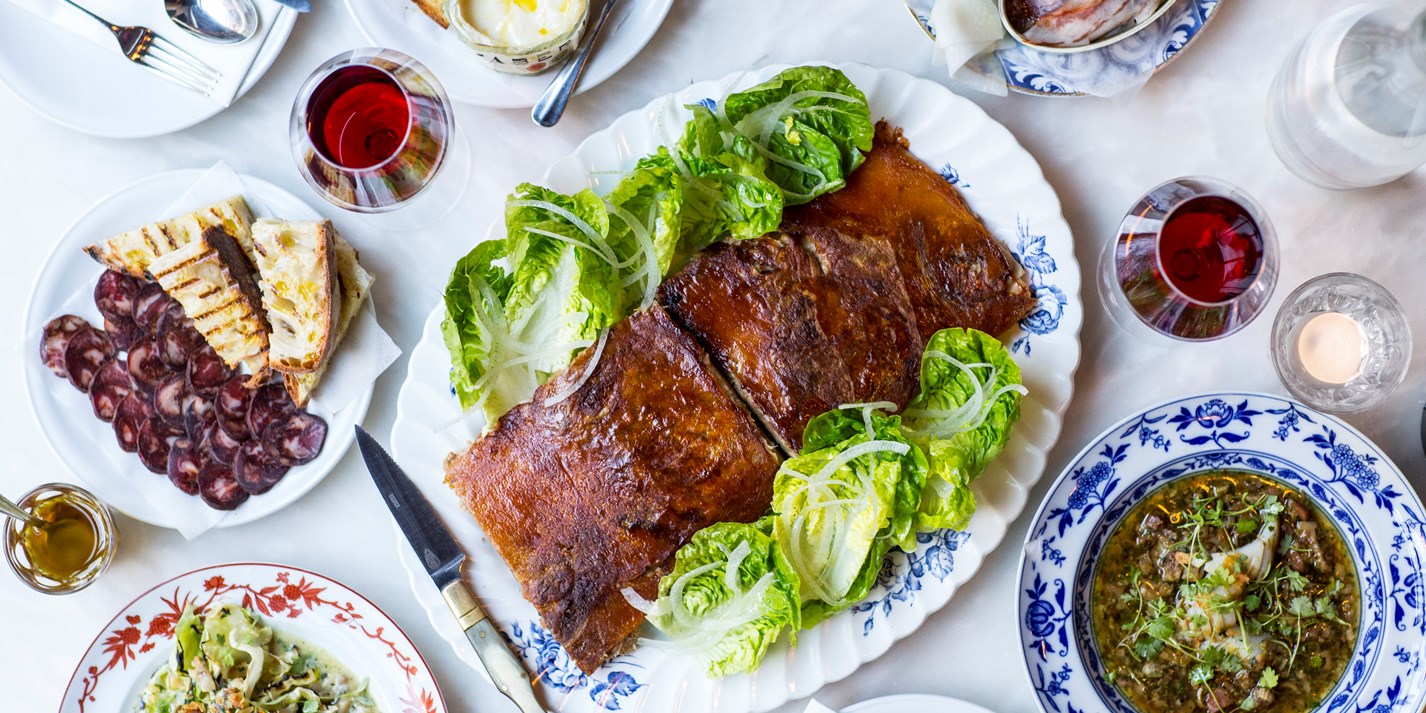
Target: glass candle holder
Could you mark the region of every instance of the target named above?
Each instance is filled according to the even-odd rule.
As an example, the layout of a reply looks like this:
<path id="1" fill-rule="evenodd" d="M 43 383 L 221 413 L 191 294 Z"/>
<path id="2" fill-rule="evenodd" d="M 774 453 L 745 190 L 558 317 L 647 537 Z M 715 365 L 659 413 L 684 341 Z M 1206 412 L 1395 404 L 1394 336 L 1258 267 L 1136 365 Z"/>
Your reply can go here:
<path id="1" fill-rule="evenodd" d="M 1100 295 L 1112 319 L 1127 331 L 1143 330 L 1140 324 L 1159 334 L 1183 341 L 1209 341 L 1223 338 L 1245 328 L 1264 309 L 1276 285 L 1279 257 L 1275 232 L 1262 207 L 1242 190 L 1222 180 L 1189 176 L 1161 184 L 1142 197 L 1123 219 L 1117 236 L 1108 242 L 1100 261 Z"/>
<path id="2" fill-rule="evenodd" d="M 1288 297 L 1275 319 L 1271 343 L 1272 359 L 1280 380 L 1294 397 L 1322 411 L 1341 413 L 1363 410 L 1385 398 L 1403 382 L 1411 359 L 1412 338 L 1405 314 L 1399 302 L 1384 287 L 1365 277 L 1349 273 L 1330 273 L 1305 282 Z"/>
<path id="3" fill-rule="evenodd" d="M 106 506 L 87 490 L 75 485 L 63 483 L 49 483 L 38 487 L 26 494 L 17 504 L 23 510 L 33 513 L 41 512 L 47 503 L 59 501 L 74 508 L 93 530 L 93 547 L 87 561 L 72 574 L 62 577 L 48 571 L 35 560 L 25 545 L 25 532 L 29 527 L 27 523 L 12 519 L 5 521 L 5 546 L 7 561 L 18 578 L 33 589 L 46 594 L 66 594 L 79 591 L 89 586 L 104 572 L 112 561 L 117 548 L 118 534 L 114 521 Z"/>

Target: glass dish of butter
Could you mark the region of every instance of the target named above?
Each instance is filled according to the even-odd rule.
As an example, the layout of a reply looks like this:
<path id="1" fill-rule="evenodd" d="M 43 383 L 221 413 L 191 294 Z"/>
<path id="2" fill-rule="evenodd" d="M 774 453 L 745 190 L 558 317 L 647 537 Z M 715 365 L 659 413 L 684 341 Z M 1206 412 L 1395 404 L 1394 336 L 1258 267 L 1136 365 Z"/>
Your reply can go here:
<path id="1" fill-rule="evenodd" d="M 491 67 L 498 71 L 516 74 L 538 74 L 552 68 L 575 50 L 583 34 L 589 12 L 589 0 L 448 0 L 445 10 L 458 37 Z"/>

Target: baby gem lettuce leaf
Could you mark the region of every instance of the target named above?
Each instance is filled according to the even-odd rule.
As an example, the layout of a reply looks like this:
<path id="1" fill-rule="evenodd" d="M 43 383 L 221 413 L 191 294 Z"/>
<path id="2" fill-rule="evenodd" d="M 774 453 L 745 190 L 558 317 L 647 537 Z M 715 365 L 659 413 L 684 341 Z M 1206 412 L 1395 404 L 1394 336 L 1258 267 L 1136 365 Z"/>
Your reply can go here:
<path id="1" fill-rule="evenodd" d="M 700 530 L 676 554 L 674 571 L 661 580 L 658 599 L 649 612 L 649 620 L 673 640 L 673 648 L 697 655 L 707 667 L 708 675 L 717 677 L 755 669 L 784 628 L 792 628 L 794 640 L 800 621 L 799 586 L 797 576 L 769 534 L 770 524 L 765 520 L 755 524 L 721 523 Z"/>
<path id="2" fill-rule="evenodd" d="M 781 190 L 765 177 L 760 167 L 746 159 L 733 154 L 726 154 L 715 160 L 677 150 L 660 147 L 658 153 L 641 161 L 638 168 L 665 165 L 676 171 L 682 187 L 683 203 L 680 218 L 680 249 L 684 256 L 690 256 L 721 237 L 743 240 L 758 237 L 774 230 L 781 224 L 784 204 Z"/>
<path id="3" fill-rule="evenodd" d="M 633 307 L 646 307 L 653 302 L 658 285 L 673 266 L 679 243 L 683 205 L 683 182 L 672 162 L 656 162 L 645 160 L 621 180 L 605 199 L 610 225 L 608 241 L 617 259 L 624 298 L 621 313 Z"/>
<path id="4" fill-rule="evenodd" d="M 919 500 L 920 484 L 925 476 L 925 461 L 900 434 L 899 418 L 869 418 L 871 436 L 860 414 L 832 412 L 812 421 L 802 454 L 785 462 L 775 476 L 773 501 L 774 535 L 801 581 L 803 627 L 809 627 L 865 597 L 876 578 L 884 555 L 909 529 Z"/>
<path id="5" fill-rule="evenodd" d="M 921 391 L 905 411 L 905 427 L 911 439 L 928 453 L 929 473 L 917 525 L 918 529 L 964 528 L 974 510 L 974 499 L 968 487 L 1007 443 L 1012 425 L 1019 419 L 1021 396 L 1025 393 L 1019 368 L 1003 345 L 994 337 L 977 330 L 956 328 L 939 331 L 930 340 L 922 360 Z"/>

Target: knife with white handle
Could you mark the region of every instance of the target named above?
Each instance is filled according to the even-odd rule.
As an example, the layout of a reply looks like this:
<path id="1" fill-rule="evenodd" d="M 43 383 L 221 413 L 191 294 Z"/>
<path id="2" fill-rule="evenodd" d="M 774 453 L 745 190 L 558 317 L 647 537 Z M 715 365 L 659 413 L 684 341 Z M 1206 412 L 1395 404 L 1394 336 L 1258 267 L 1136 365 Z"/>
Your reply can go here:
<path id="1" fill-rule="evenodd" d="M 535 696 L 530 675 L 521 662 L 507 646 L 492 622 L 461 577 L 461 568 L 466 556 L 430 504 L 390 456 L 367 432 L 357 425 L 356 432 L 358 445 L 365 463 L 384 501 L 460 625 L 496 687 L 519 707 L 521 713 L 548 713 Z"/>

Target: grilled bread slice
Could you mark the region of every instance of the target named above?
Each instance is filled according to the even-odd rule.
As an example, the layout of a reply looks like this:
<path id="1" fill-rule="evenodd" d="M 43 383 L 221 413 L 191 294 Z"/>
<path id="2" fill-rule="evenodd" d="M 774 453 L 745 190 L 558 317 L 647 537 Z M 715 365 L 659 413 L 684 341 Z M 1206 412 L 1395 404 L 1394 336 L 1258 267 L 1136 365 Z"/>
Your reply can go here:
<path id="1" fill-rule="evenodd" d="M 243 196 L 235 196 L 172 219 L 150 224 L 112 237 L 98 244 L 83 248 L 93 259 L 116 271 L 143 278 L 154 260 L 195 240 L 209 227 L 220 227 L 242 246 L 244 254 L 250 255 L 252 214 Z"/>
<path id="2" fill-rule="evenodd" d="M 209 227 L 195 240 L 154 260 L 148 268 L 152 276 L 168 294 L 177 300 L 213 349 L 231 367 L 245 364 L 256 378 L 266 373 L 270 329 L 261 305 L 261 298 L 255 277 L 237 241 L 220 227 Z"/>
<path id="3" fill-rule="evenodd" d="M 444 29 L 449 29 L 450 23 L 449 19 L 442 4 L 436 0 L 412 0 L 413 4 L 430 19 Z"/>
<path id="4" fill-rule="evenodd" d="M 308 373 L 283 375 L 285 387 L 297 406 L 305 406 L 311 398 L 328 367 L 334 354 L 369 294 L 373 278 L 359 263 L 357 251 L 338 234 L 334 238 L 334 249 L 340 305 L 338 321 L 328 350 L 327 357 L 316 370 Z"/>
<path id="5" fill-rule="evenodd" d="M 254 262 L 262 295 L 262 304 L 271 327 L 268 362 L 271 368 L 279 372 L 296 374 L 313 372 L 323 362 L 334 340 L 333 334 L 340 319 L 341 304 L 337 291 L 338 282 L 334 248 L 335 230 L 330 221 L 286 222 L 262 218 L 253 224 Z"/>

